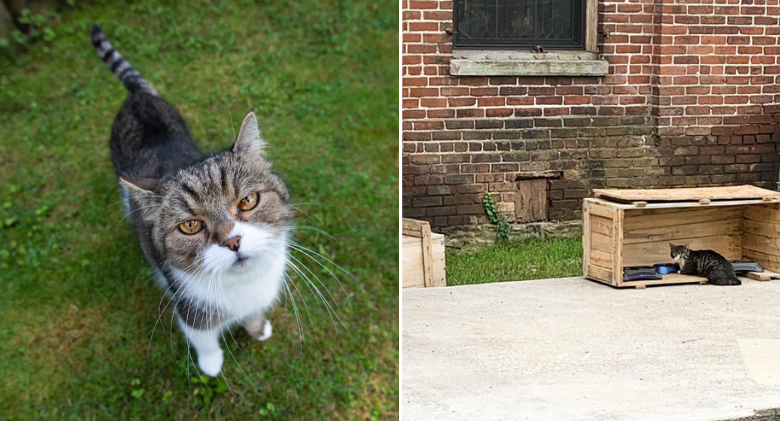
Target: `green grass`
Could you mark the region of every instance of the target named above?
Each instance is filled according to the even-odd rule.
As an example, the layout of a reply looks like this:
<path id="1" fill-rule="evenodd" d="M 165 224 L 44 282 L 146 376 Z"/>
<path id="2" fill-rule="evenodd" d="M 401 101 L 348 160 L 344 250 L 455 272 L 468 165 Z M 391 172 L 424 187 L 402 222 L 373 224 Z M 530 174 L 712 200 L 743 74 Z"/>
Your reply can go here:
<path id="1" fill-rule="evenodd" d="M 447 249 L 446 256 L 447 285 L 459 285 L 565 277 L 578 276 L 582 275 L 582 242 L 578 239 L 550 239 L 544 240 L 534 239 L 505 241 L 473 251 L 463 252 Z"/>
<path id="2" fill-rule="evenodd" d="M 385 419 L 398 417 L 398 351 L 397 2 L 327 0 L 180 2 L 135 1 L 79 3 L 63 12 L 53 40 L 36 43 L 14 62 L 0 61 L 0 317 L 0 419 Z M 302 214 L 297 222 L 324 230 L 337 240 L 310 230 L 297 232 L 297 241 L 329 257 L 361 281 L 339 274 L 353 311 L 340 287 L 316 263 L 307 264 L 332 291 L 348 330 L 334 326 L 305 290 L 310 316 L 302 309 L 303 345 L 289 301 L 268 314 L 274 325 L 274 338 L 258 344 L 237 328 L 228 340 L 239 364 L 228 357 L 222 372 L 231 390 L 213 381 L 208 387 L 193 377 L 185 342 L 167 309 L 150 342 L 162 293 L 152 280 L 130 224 L 123 217 L 117 183 L 109 161 L 108 142 L 112 121 L 127 93 L 94 53 L 87 34 L 92 23 L 99 22 L 114 46 L 181 112 L 202 148 L 215 151 L 233 143 L 232 128 L 254 107 L 276 169 L 284 177 Z M 226 96 L 230 98 L 233 125 L 228 116 Z"/>

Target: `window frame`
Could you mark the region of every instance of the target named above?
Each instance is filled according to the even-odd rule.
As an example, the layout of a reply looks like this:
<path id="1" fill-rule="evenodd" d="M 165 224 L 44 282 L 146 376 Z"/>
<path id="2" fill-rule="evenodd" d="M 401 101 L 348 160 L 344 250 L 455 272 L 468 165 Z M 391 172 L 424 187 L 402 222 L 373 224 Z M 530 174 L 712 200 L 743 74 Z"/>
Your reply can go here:
<path id="1" fill-rule="evenodd" d="M 589 6 L 591 2 L 597 5 L 596 0 L 581 0 L 581 40 L 580 45 L 575 46 L 567 45 L 544 45 L 543 39 L 530 40 L 526 43 L 514 42 L 509 42 L 503 43 L 490 41 L 478 44 L 462 45 L 458 45 L 459 37 L 458 21 L 459 19 L 459 3 L 469 1 L 467 0 L 453 0 L 453 48 L 460 50 L 527 50 L 532 49 L 538 45 L 544 46 L 545 50 L 566 51 L 591 51 L 587 49 L 589 40 L 589 23 L 590 13 Z M 497 3 L 502 0 L 495 0 Z"/>
<path id="2" fill-rule="evenodd" d="M 494 48 L 488 47 L 470 48 L 456 47 L 453 38 L 449 74 L 455 77 L 469 76 L 606 76 L 609 72 L 609 64 L 598 52 L 598 0 L 584 0 L 585 8 L 585 49 L 575 50 L 566 50 L 546 49 L 542 52 L 536 52 L 526 48 Z M 457 3 L 452 1 L 453 25 L 452 35 L 456 35 L 455 18 Z"/>

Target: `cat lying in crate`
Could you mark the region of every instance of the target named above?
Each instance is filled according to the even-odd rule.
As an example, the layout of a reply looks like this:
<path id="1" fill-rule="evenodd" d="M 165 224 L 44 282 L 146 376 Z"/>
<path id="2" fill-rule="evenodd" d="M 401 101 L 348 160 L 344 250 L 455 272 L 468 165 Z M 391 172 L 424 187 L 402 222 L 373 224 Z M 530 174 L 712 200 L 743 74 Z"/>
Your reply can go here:
<path id="1" fill-rule="evenodd" d="M 680 274 L 687 275 L 699 276 L 707 278 L 709 283 L 716 285 L 740 285 L 741 281 L 737 277 L 732 265 L 723 255 L 711 250 L 692 250 L 684 245 L 675 245 L 670 243 L 671 252 L 671 256 L 680 266 Z"/>

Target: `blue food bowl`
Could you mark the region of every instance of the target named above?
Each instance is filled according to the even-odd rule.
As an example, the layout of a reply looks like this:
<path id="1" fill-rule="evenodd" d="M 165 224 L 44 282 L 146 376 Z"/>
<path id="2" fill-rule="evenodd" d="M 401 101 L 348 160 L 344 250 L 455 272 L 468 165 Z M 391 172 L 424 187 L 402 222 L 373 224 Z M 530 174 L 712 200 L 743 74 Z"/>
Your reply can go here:
<path id="1" fill-rule="evenodd" d="M 654 267 L 657 273 L 663 275 L 680 272 L 679 271 L 679 267 L 680 266 L 675 263 L 667 263 L 663 264 L 655 264 Z"/>

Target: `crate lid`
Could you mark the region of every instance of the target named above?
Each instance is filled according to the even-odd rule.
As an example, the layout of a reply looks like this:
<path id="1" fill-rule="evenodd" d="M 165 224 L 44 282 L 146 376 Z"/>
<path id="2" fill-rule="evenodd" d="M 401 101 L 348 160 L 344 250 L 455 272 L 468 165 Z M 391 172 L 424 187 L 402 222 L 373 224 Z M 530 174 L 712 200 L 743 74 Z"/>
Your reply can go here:
<path id="1" fill-rule="evenodd" d="M 748 200 L 752 199 L 775 200 L 780 199 L 780 192 L 761 188 L 750 185 L 740 186 L 685 188 L 661 189 L 593 189 L 595 198 L 601 198 L 619 202 L 675 202 L 709 200 L 713 201 L 720 200 Z"/>

